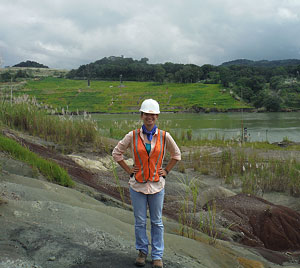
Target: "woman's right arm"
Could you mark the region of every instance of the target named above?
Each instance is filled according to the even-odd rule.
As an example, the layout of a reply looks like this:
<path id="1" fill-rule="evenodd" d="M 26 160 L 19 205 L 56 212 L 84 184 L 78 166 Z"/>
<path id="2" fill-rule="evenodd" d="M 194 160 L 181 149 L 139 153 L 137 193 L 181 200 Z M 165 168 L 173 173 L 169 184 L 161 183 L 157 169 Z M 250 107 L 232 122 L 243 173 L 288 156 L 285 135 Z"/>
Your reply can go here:
<path id="1" fill-rule="evenodd" d="M 124 156 L 123 156 L 126 151 L 131 145 L 132 140 L 133 136 L 133 132 L 131 131 L 120 141 L 119 141 L 117 145 L 114 149 L 112 153 L 113 159 L 130 175 L 135 172 L 134 168 L 128 166 L 126 162 L 124 160 Z"/>

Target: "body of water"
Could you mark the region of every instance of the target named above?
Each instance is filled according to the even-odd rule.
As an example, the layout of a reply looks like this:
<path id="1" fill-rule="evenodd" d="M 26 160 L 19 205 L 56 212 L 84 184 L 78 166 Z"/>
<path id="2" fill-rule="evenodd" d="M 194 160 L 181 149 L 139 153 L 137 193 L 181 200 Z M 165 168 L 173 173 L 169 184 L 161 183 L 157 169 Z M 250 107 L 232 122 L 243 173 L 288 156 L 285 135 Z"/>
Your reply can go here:
<path id="1" fill-rule="evenodd" d="M 232 113 L 182 113 L 160 113 L 158 125 L 163 129 L 165 129 L 176 135 L 181 135 L 182 130 L 192 129 L 193 139 L 198 137 L 207 138 L 224 137 L 225 139 L 236 138 L 241 136 L 242 129 L 246 128 L 249 141 L 261 141 L 278 142 L 284 139 L 288 139 L 293 141 L 300 142 L 300 113 L 295 112 L 285 113 L 239 113 L 236 112 Z M 101 126 L 107 129 L 121 127 L 122 129 L 139 126 L 141 123 L 139 114 L 95 114 L 92 118 L 100 122 Z"/>

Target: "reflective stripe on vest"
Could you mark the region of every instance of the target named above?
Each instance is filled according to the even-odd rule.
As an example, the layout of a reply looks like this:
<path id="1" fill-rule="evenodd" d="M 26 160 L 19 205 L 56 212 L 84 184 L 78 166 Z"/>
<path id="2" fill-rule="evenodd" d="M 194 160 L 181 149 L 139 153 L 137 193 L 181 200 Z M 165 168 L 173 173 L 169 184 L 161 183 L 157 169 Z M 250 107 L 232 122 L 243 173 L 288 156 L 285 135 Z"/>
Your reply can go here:
<path id="1" fill-rule="evenodd" d="M 166 132 L 158 129 L 157 141 L 153 150 L 152 151 L 150 157 L 148 154 L 144 144 L 140 136 L 140 130 L 133 130 L 133 147 L 135 166 L 139 167 L 139 171 L 135 175 L 135 179 L 139 182 L 155 181 L 155 182 L 159 181 L 158 169 L 162 166 L 165 150 L 165 138 Z"/>

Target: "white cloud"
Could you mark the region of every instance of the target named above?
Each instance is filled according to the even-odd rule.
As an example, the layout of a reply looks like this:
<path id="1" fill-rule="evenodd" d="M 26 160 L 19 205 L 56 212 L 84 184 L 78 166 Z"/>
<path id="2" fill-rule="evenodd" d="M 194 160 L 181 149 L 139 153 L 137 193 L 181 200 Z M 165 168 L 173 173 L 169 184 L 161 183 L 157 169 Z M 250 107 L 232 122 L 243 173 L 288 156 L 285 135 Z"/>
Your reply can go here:
<path id="1" fill-rule="evenodd" d="M 278 10 L 278 14 L 280 18 L 287 20 L 297 20 L 298 22 L 299 18 L 298 14 L 294 13 L 294 12 L 286 8 L 279 8 Z"/>
<path id="2" fill-rule="evenodd" d="M 114 0 L 107 1 L 101 0 L 17 0 L 13 1 L 3 0 L 0 4 L 0 19 L 6 23 L 0 23 L 0 55 L 5 61 L 5 65 L 12 65 L 25 60 L 35 60 L 51 67 L 76 68 L 80 65 L 111 55 L 123 55 L 137 59 L 148 57 L 151 63 L 165 62 L 190 63 L 201 65 L 206 63 L 219 64 L 224 61 L 238 58 L 263 59 L 297 58 L 300 50 L 300 38 L 297 33 L 299 27 L 300 1 L 292 0 L 192 0 L 132 0 L 128 1 Z"/>

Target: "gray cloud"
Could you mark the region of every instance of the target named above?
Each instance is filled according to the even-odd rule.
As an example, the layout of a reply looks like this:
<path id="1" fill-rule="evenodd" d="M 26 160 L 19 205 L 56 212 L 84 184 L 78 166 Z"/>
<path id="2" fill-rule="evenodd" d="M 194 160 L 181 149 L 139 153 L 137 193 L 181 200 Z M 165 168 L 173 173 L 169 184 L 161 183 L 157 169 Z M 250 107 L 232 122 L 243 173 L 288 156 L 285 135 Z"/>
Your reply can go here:
<path id="1" fill-rule="evenodd" d="M 42 1 L 34 0 L 1 0 L 0 5 L 0 56 L 4 61 L 4 65 L 13 65 L 21 61 L 32 60 L 56 68 L 76 68 L 83 64 L 113 55 L 117 56 L 122 55 L 136 59 L 148 57 L 151 63 L 163 63 L 167 61 L 179 63 L 193 63 L 199 65 L 208 63 L 217 65 L 225 61 L 241 58 L 246 58 L 255 60 L 268 59 L 300 58 L 300 37 L 298 33 L 300 24 L 300 1 L 292 0 L 201 0 L 132 0 L 128 1 L 114 0 L 107 1 L 99 0 L 46 0 Z"/>

